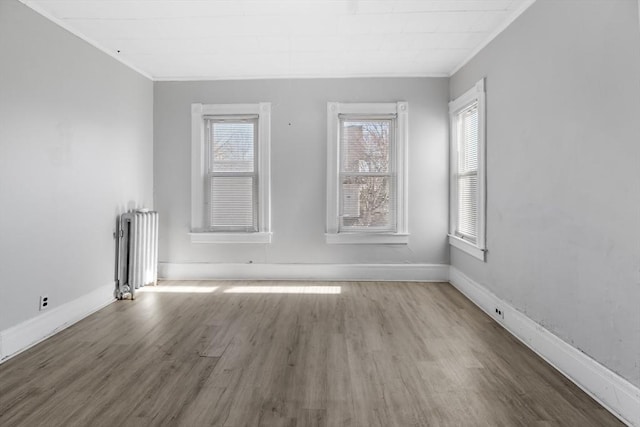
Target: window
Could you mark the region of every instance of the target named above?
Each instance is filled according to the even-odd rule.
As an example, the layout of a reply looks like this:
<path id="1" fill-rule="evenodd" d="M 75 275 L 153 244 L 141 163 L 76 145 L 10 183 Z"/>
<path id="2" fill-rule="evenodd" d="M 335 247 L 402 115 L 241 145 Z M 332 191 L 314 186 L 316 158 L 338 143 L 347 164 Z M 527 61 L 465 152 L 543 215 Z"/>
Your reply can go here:
<path id="1" fill-rule="evenodd" d="M 469 91 L 450 103 L 451 141 L 450 223 L 449 240 L 450 244 L 484 261 L 485 248 L 485 101 L 484 80 L 481 80 Z"/>
<path id="2" fill-rule="evenodd" d="M 365 244 L 408 244 L 407 223 L 406 168 L 408 107 L 406 102 L 354 104 L 330 102 L 328 106 L 327 225 L 326 243 Z"/>
<path id="3" fill-rule="evenodd" d="M 192 224 L 191 241 L 197 243 L 269 243 L 271 238 L 270 227 L 270 178 L 269 174 L 270 116 L 270 103 L 254 104 L 226 104 L 214 105 L 192 104 Z"/>

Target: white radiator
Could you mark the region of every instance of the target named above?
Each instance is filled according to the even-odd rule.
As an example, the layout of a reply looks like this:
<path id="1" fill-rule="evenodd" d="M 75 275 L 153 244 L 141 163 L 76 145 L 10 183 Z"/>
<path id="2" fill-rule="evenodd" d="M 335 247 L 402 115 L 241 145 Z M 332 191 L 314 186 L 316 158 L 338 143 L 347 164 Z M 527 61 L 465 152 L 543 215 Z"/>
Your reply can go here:
<path id="1" fill-rule="evenodd" d="M 118 228 L 117 283 L 116 295 L 118 299 L 130 298 L 134 299 L 136 289 L 151 284 L 157 284 L 158 244 L 158 213 L 154 211 L 138 210 L 119 215 Z"/>

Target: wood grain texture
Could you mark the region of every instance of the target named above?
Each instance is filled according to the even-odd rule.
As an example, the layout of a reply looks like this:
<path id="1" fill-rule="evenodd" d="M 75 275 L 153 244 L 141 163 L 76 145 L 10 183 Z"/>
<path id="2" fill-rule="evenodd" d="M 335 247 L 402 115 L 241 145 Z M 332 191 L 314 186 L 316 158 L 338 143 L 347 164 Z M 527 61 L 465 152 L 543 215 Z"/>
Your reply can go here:
<path id="1" fill-rule="evenodd" d="M 164 281 L 153 291 L 197 286 L 204 290 L 216 287 L 212 293 L 143 292 L 133 301 L 120 301 L 109 306 L 0 366 L 0 426 L 9 426 L 310 426 L 615 426 L 623 424 L 500 327 L 449 284 L 424 283 L 203 282 Z M 340 294 L 263 293 L 273 286 L 340 286 Z M 229 292 L 247 286 L 259 287 L 255 293 Z"/>

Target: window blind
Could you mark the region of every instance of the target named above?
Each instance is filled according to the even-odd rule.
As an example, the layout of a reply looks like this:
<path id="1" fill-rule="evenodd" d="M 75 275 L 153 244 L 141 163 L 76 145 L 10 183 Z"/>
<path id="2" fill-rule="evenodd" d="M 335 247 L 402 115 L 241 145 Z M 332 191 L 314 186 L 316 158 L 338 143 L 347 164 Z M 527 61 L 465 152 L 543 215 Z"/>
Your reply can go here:
<path id="1" fill-rule="evenodd" d="M 208 173 L 206 178 L 208 182 L 206 186 L 208 193 L 205 216 L 208 220 L 210 229 L 216 231 L 231 231 L 254 232 L 258 230 L 258 209 L 257 186 L 258 182 L 257 153 L 257 116 L 243 117 L 213 117 L 205 118 L 206 133 L 208 138 Z"/>
<path id="2" fill-rule="evenodd" d="M 457 196 L 458 200 L 457 233 L 475 242 L 478 234 L 478 147 L 479 143 L 478 134 L 478 104 L 475 102 L 457 114 L 457 144 L 458 148 L 457 165 Z"/>
<path id="3" fill-rule="evenodd" d="M 341 218 L 340 229 L 344 231 L 396 231 L 396 220 L 394 151 L 395 117 L 375 118 L 340 116 L 339 142 L 340 148 L 340 175 L 339 198 Z"/>

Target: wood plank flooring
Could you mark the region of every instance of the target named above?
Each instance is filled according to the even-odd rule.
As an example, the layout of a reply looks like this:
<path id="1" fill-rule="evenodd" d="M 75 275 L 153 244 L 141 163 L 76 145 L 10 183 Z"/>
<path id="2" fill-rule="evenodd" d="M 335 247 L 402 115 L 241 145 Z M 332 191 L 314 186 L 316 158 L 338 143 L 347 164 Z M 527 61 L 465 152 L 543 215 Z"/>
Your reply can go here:
<path id="1" fill-rule="evenodd" d="M 443 283 L 321 282 L 163 282 L 152 292 L 140 293 L 135 301 L 120 301 L 109 306 L 0 366 L 0 426 L 285 426 L 290 427 L 311 426 L 615 426 L 623 424 L 511 336 L 452 287 Z"/>

